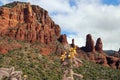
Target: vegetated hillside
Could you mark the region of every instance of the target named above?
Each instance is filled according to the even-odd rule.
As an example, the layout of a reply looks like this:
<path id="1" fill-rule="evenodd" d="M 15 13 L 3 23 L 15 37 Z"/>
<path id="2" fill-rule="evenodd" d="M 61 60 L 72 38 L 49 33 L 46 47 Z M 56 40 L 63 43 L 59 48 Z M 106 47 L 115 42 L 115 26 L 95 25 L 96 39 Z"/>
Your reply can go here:
<path id="1" fill-rule="evenodd" d="M 23 71 L 23 75 L 28 75 L 28 80 L 62 80 L 63 73 L 63 69 L 61 65 L 60 56 L 61 55 L 51 54 L 49 56 L 45 56 L 41 55 L 37 49 L 30 47 L 33 45 L 31 44 L 20 41 L 19 43 L 22 44 L 22 48 L 18 49 L 14 49 L 14 50 L 8 52 L 8 54 L 4 54 L 0 55 L 0 67 L 10 67 L 14 66 L 16 70 L 20 70 Z M 101 66 L 101 65 L 93 63 L 89 61 L 83 60 L 83 66 L 79 67 L 80 68 L 76 68 L 73 70 L 77 73 L 80 73 L 85 77 L 81 80 L 119 80 L 120 78 L 120 70 L 114 69 L 109 68 Z M 76 78 L 75 80 L 77 80 Z"/>
<path id="2" fill-rule="evenodd" d="M 2 67 L 6 68 L 14 66 L 16 70 L 18 70 L 23 71 L 23 75 L 28 75 L 28 80 L 60 80 L 62 75 L 61 72 L 62 71 L 60 67 L 60 59 L 52 56 L 42 56 L 42 55 L 39 50 L 39 49 L 32 47 L 37 45 L 41 46 L 45 46 L 47 45 L 42 45 L 37 43 L 33 43 L 31 44 L 26 42 L 20 41 L 15 41 L 22 45 L 22 47 L 18 49 L 15 49 L 10 51 L 6 54 L 0 54 L 0 68 Z M 10 39 L 9 38 L 11 44 L 12 43 L 14 42 Z M 2 40 L 0 41 L 1 43 L 2 41 Z"/>

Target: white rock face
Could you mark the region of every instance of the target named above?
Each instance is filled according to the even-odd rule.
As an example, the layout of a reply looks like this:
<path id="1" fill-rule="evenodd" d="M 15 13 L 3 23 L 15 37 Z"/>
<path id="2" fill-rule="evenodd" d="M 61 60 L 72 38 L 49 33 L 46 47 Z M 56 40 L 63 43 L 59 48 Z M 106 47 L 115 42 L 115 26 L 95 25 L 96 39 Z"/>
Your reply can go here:
<path id="1" fill-rule="evenodd" d="M 21 79 L 22 71 L 14 71 L 14 67 L 10 67 L 12 68 L 0 68 L 0 80 L 4 77 L 7 77 L 11 80 L 23 80 Z"/>

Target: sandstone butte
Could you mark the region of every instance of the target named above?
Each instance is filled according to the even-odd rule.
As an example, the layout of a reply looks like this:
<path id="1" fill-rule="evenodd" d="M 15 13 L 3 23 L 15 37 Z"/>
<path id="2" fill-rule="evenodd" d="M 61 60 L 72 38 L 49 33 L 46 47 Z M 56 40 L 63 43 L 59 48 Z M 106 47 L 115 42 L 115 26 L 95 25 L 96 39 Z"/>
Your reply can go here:
<path id="1" fill-rule="evenodd" d="M 55 24 L 55 23 L 49 16 L 47 11 L 40 7 L 35 5 L 31 5 L 30 3 L 17 2 L 13 2 L 0 7 L 0 38 L 6 36 L 14 40 L 19 40 L 29 42 L 31 43 L 38 42 L 42 44 L 46 44 L 46 46 L 45 47 L 35 46 L 33 46 L 40 49 L 40 53 L 44 55 L 47 55 L 53 52 L 57 52 L 61 53 L 62 52 L 60 47 L 54 42 L 58 41 L 64 45 L 68 45 L 67 37 L 65 34 L 61 35 L 61 30 L 59 26 L 60 25 Z M 103 46 L 101 38 L 98 38 L 96 42 L 96 44 L 94 47 L 94 41 L 92 38 L 91 34 L 88 34 L 86 37 L 86 43 L 85 47 L 79 48 L 81 47 L 77 47 L 77 51 L 80 57 L 82 57 L 86 59 L 88 59 L 96 63 L 109 67 L 120 69 L 120 60 L 116 57 L 106 56 L 102 48 Z M 2 46 L 0 42 L 0 53 L 4 54 L 11 50 L 22 47 L 20 44 L 15 41 L 13 42 L 15 43 L 8 44 L 10 43 L 6 40 L 4 40 Z M 73 38 L 72 42 L 71 47 L 75 47 L 75 41 Z M 49 44 L 53 43 L 52 44 L 52 45 Z"/>

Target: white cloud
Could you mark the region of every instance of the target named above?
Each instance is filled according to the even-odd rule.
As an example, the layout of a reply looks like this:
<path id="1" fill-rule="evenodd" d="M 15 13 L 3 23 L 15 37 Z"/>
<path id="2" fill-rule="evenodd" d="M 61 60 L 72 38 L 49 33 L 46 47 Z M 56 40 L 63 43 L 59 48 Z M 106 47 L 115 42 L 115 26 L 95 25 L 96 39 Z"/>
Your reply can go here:
<path id="1" fill-rule="evenodd" d="M 67 39 L 70 44 L 72 43 L 72 39 L 75 39 L 75 43 L 77 46 L 81 46 L 85 45 L 85 38 L 82 38 L 78 35 L 69 35 L 68 34 Z"/>
<path id="2" fill-rule="evenodd" d="M 7 4 L 8 2 L 12 2 L 12 0 L 4 0 L 0 1 L 1 2 L 4 4 Z"/>
<path id="3" fill-rule="evenodd" d="M 53 20 L 58 24 L 59 24 L 63 31 L 72 32 L 77 34 L 75 35 L 68 34 L 68 40 L 71 44 L 71 37 L 75 38 L 76 41 L 75 41 L 77 45 L 82 46 L 86 45 L 85 44 L 85 40 L 86 38 L 85 36 L 89 33 L 90 33 L 94 36 L 93 37 L 95 41 L 98 37 L 101 37 L 103 41 L 104 47 L 104 49 L 114 49 L 118 50 L 118 49 L 120 46 L 120 40 L 119 36 L 120 32 L 120 12 L 120 5 L 108 5 L 102 4 L 101 0 L 74 0 L 76 4 L 75 6 L 70 6 L 69 1 L 70 0 L 26 0 L 27 2 L 31 2 L 31 4 L 35 4 L 39 5 L 48 11 Z M 10 0 L 3 0 L 0 2 L 6 3 L 12 1 Z M 53 12 L 58 14 L 54 15 L 52 14 Z M 22 0 L 23 1 L 25 0 Z"/>
<path id="4" fill-rule="evenodd" d="M 57 23 L 59 23 L 61 26 L 63 30 L 68 30 L 68 31 L 77 32 L 77 35 L 80 37 L 79 39 L 81 39 L 81 40 L 86 40 L 82 38 L 85 38 L 85 34 L 91 33 L 93 35 L 94 40 L 96 40 L 98 37 L 101 37 L 103 41 L 103 44 L 104 44 L 104 49 L 114 49 L 117 50 L 120 47 L 119 44 L 120 44 L 120 38 L 119 38 L 119 34 L 120 34 L 120 28 L 119 27 L 120 26 L 120 22 L 119 22 L 120 21 L 120 15 L 119 15 L 120 14 L 120 6 L 118 5 L 118 6 L 109 5 L 109 6 L 108 5 L 103 5 L 101 3 L 98 3 L 96 4 L 96 3 L 91 3 L 90 5 L 89 3 L 79 3 L 83 5 L 80 5 L 78 4 L 77 9 L 76 10 L 73 10 L 73 12 L 70 12 L 67 16 L 62 14 L 60 14 L 56 16 L 56 15 L 53 18 Z M 79 42 L 80 42 L 80 40 L 78 41 L 78 37 L 76 36 L 76 38 L 79 44 L 77 44 L 81 46 Z M 85 41 L 81 41 L 81 42 L 85 42 Z"/>

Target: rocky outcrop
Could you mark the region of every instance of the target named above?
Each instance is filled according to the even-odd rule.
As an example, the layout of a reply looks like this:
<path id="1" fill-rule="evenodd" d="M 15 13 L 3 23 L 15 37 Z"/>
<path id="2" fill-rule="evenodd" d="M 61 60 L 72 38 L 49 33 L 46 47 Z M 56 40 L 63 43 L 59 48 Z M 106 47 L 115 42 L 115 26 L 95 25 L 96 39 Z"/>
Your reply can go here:
<path id="1" fill-rule="evenodd" d="M 61 30 L 59 26 L 60 25 L 55 24 L 54 22 L 49 16 L 47 11 L 40 7 L 35 5 L 31 5 L 30 3 L 20 2 L 17 1 L 17 2 L 10 3 L 0 7 L 0 38 L 3 38 L 5 36 L 10 38 L 10 40 L 15 40 L 27 42 L 31 43 L 35 43 L 37 42 L 41 45 L 37 45 L 39 49 L 41 54 L 46 55 L 50 54 L 51 53 L 55 52 L 57 44 L 57 42 L 60 37 Z M 6 43 L 3 42 L 4 44 L 0 45 L 1 46 L 5 48 L 0 48 L 0 52 L 5 53 L 7 53 L 7 51 L 23 47 L 18 43 L 16 42 L 12 44 L 6 42 Z M 67 42 L 66 36 L 60 41 L 64 41 L 62 42 L 65 43 Z M 5 46 L 3 45 L 6 44 L 8 44 Z M 8 40 L 5 41 L 9 41 L 9 38 Z M 64 40 L 65 38 L 66 40 Z M 34 48 L 36 48 L 35 46 Z"/>
<path id="2" fill-rule="evenodd" d="M 55 24 L 54 21 L 52 21 L 48 14 L 48 12 L 42 8 L 38 7 L 40 6 L 30 5 L 30 3 L 14 2 L 9 4 L 8 4 L 1 7 L 0 8 L 0 36 L 6 36 L 4 35 L 8 36 L 13 39 L 25 41 L 30 42 L 35 42 L 35 41 L 47 44 L 58 39 L 60 36 L 60 29 L 59 25 Z"/>
<path id="3" fill-rule="evenodd" d="M 95 49 L 97 51 L 101 53 L 102 51 L 103 53 L 103 48 L 102 50 L 103 46 L 101 38 L 98 38 L 96 42 Z"/>
<path id="4" fill-rule="evenodd" d="M 107 67 L 111 67 L 117 69 L 119 69 L 120 67 L 120 63 L 119 58 L 118 55 L 119 57 L 118 52 L 115 58 L 115 55 L 111 57 L 112 56 L 106 56 L 102 48 L 103 48 L 103 46 L 101 38 L 98 38 L 96 42 L 96 44 L 94 47 L 94 42 L 91 35 L 89 33 L 86 38 L 86 46 L 84 47 L 79 48 L 77 51 L 82 59 L 83 58 L 93 61 L 92 62 L 98 63 L 96 64 L 100 64 Z"/>
<path id="5" fill-rule="evenodd" d="M 66 34 L 62 34 L 59 39 L 60 42 L 64 45 L 68 44 L 67 39 L 67 38 Z"/>
<path id="6" fill-rule="evenodd" d="M 10 67 L 12 68 L 0 68 L 0 80 L 5 79 L 2 77 L 7 77 L 7 79 L 14 80 L 21 80 L 22 78 L 21 74 L 22 76 L 22 71 L 15 71 L 14 67 Z M 25 80 L 25 79 L 24 78 L 24 80 Z"/>
<path id="7" fill-rule="evenodd" d="M 91 34 L 88 34 L 86 37 L 86 42 L 85 51 L 87 52 L 91 52 L 95 51 L 94 44 L 94 42 L 92 38 Z"/>
<path id="8" fill-rule="evenodd" d="M 114 51 L 113 54 L 110 55 L 118 58 L 120 58 L 120 48 L 118 51 Z"/>
<path id="9" fill-rule="evenodd" d="M 74 49 L 75 45 L 75 40 L 73 38 L 72 41 L 71 47 L 73 47 Z"/>
<path id="10" fill-rule="evenodd" d="M 120 62 L 119 58 L 111 56 L 107 56 L 106 58 L 107 58 L 108 63 L 112 68 L 116 69 L 120 69 Z"/>
<path id="11" fill-rule="evenodd" d="M 110 56 L 113 56 L 119 58 L 120 58 L 120 53 L 119 52 L 115 52 Z"/>
<path id="12" fill-rule="evenodd" d="M 107 62 L 106 56 L 104 54 L 106 53 L 99 54 L 101 53 L 98 53 L 94 55 L 95 59 L 95 62 L 98 64 L 100 64 L 104 66 L 109 67 L 108 63 Z"/>

